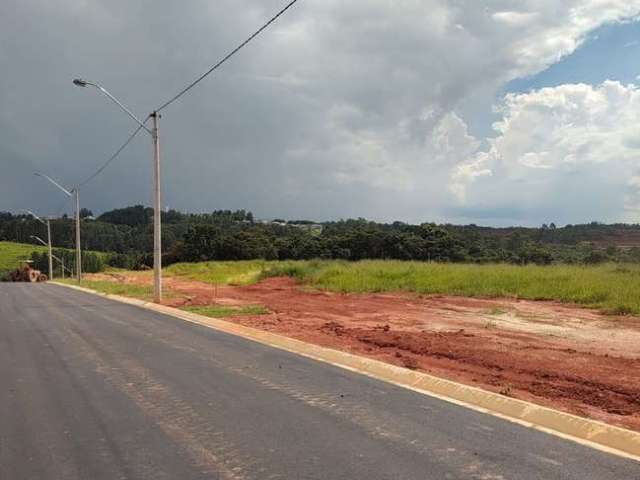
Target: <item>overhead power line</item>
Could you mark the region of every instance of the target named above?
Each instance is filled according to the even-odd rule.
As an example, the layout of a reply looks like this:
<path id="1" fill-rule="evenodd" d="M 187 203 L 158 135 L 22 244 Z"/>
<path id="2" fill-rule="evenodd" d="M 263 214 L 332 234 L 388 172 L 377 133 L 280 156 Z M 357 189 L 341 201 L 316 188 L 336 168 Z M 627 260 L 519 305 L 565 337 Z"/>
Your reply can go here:
<path id="1" fill-rule="evenodd" d="M 177 100 L 195 86 L 201 81 L 221 66 L 258 36 L 288 10 L 300 0 L 292 0 L 266 23 L 212 67 L 169 100 L 156 109 L 155 113 L 159 112 Z M 102 166 L 90 176 L 80 183 L 77 188 L 83 187 L 94 179 L 104 171 L 122 152 L 143 128 L 149 118 L 149 116 L 128 138 L 115 152 L 112 156 L 108 158 Z"/>
<path id="2" fill-rule="evenodd" d="M 78 189 L 79 188 L 84 186 L 95 178 L 105 170 L 120 154 L 124 150 L 140 131 L 144 127 L 141 124 L 116 151 L 99 169 L 86 179 L 78 185 Z M 144 123 L 149 119 L 147 118 Z"/>
<path id="3" fill-rule="evenodd" d="M 247 39 L 223 58 L 211 68 L 195 80 L 190 84 L 169 100 L 156 109 L 156 112 L 159 112 L 177 100 L 210 74 L 221 66 L 248 44 L 259 35 L 295 4 L 299 0 L 293 0 L 288 4 L 259 29 Z"/>

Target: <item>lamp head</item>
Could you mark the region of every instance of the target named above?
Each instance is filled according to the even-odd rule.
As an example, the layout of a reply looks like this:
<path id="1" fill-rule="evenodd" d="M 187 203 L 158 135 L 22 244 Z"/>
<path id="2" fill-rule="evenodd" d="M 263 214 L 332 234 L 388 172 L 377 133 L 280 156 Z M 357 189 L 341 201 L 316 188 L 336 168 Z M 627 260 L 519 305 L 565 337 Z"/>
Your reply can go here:
<path id="1" fill-rule="evenodd" d="M 73 81 L 73 84 L 80 87 L 86 87 L 88 84 L 88 82 L 84 80 L 75 78 Z"/>

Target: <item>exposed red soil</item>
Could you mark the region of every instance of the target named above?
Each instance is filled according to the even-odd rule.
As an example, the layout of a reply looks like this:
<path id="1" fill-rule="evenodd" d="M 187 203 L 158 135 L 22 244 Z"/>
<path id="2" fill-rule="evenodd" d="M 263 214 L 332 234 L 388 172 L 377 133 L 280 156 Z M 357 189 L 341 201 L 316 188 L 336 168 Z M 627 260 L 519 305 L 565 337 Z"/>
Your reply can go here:
<path id="1" fill-rule="evenodd" d="M 552 302 L 537 302 L 508 299 L 476 299 L 442 296 L 421 297 L 402 294 L 368 295 L 337 294 L 304 289 L 288 278 L 268 279 L 256 285 L 243 287 L 217 286 L 177 278 L 167 278 L 165 285 L 175 296 L 165 303 L 174 306 L 216 304 L 230 305 L 257 304 L 267 306 L 272 315 L 232 317 L 227 320 L 324 346 L 342 350 L 473 385 L 496 392 L 640 431 L 640 319 L 636 317 L 610 317 L 594 311 Z M 147 278 L 137 277 L 125 281 L 148 282 Z"/>

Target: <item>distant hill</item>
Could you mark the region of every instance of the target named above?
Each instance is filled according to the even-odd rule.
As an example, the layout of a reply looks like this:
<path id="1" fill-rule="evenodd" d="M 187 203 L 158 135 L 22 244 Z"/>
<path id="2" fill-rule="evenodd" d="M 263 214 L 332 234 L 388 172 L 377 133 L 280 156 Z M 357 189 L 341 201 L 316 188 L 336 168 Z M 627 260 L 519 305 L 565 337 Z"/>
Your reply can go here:
<path id="1" fill-rule="evenodd" d="M 606 224 L 594 222 L 588 224 L 570 225 L 559 227 L 545 225 L 539 228 L 523 227 L 508 227 L 502 228 L 471 225 L 464 226 L 446 225 L 449 229 L 462 235 L 476 235 L 482 238 L 500 240 L 511 237 L 519 236 L 526 237 L 541 243 L 563 245 L 576 245 L 582 243 L 590 243 L 603 247 L 613 246 L 623 248 L 640 247 L 640 224 Z"/>

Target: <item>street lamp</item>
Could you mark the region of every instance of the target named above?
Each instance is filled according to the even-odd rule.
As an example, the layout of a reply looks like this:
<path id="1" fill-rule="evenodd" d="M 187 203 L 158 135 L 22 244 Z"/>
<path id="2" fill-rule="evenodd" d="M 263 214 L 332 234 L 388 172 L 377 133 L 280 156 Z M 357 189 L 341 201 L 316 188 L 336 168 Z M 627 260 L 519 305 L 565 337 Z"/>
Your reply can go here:
<path id="1" fill-rule="evenodd" d="M 48 257 L 49 279 L 53 281 L 53 268 L 52 249 L 51 236 L 50 219 L 47 217 L 46 222 L 36 215 L 36 214 L 29 210 L 24 210 L 29 214 L 41 223 L 47 226 L 47 230 L 48 244 L 44 244 L 48 246 Z M 39 237 L 32 236 L 33 237 L 37 238 Z"/>
<path id="2" fill-rule="evenodd" d="M 58 257 L 52 254 L 51 253 L 51 257 L 59 262 L 61 266 L 61 277 L 64 281 L 64 271 L 66 270 L 70 272 L 71 275 L 73 273 L 72 272 L 65 268 L 64 261 Z M 37 236 L 31 234 L 30 238 L 32 238 L 36 240 L 42 244 L 46 246 L 47 244 L 46 242 Z"/>
<path id="3" fill-rule="evenodd" d="M 154 207 L 154 301 L 158 304 L 162 299 L 162 287 L 161 228 L 161 193 L 160 170 L 160 152 L 159 145 L 158 124 L 159 114 L 155 111 L 149 115 L 153 124 L 151 130 L 116 98 L 104 88 L 98 84 L 81 79 L 74 79 L 73 84 L 80 87 L 84 87 L 91 86 L 97 89 L 115 103 L 144 130 L 152 136 L 153 148 L 154 182 L 153 186 L 154 192 L 154 199 L 153 203 Z"/>
<path id="4" fill-rule="evenodd" d="M 50 177 L 44 174 L 36 172 L 34 175 L 41 177 L 47 180 L 55 186 L 71 199 L 75 194 L 75 221 L 76 225 L 75 232 L 76 254 L 76 271 L 78 283 L 81 283 L 81 274 L 82 270 L 81 261 L 80 227 L 80 214 L 79 191 L 78 186 L 69 191 Z"/>

